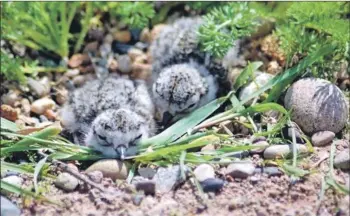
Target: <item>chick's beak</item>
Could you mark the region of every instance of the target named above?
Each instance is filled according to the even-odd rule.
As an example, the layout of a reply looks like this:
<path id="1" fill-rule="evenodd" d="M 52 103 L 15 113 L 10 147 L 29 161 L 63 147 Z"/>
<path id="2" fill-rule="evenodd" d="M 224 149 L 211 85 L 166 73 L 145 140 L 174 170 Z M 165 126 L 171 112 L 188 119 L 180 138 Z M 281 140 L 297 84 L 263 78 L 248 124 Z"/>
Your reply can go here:
<path id="1" fill-rule="evenodd" d="M 118 146 L 116 149 L 115 149 L 118 154 L 120 155 L 120 159 L 122 160 L 126 159 L 125 158 L 126 147 L 123 145 Z"/>
<path id="2" fill-rule="evenodd" d="M 173 116 L 168 112 L 164 112 L 162 118 L 161 122 L 163 126 L 164 125 L 169 125 L 167 124 L 171 123 L 171 121 L 173 118 Z"/>

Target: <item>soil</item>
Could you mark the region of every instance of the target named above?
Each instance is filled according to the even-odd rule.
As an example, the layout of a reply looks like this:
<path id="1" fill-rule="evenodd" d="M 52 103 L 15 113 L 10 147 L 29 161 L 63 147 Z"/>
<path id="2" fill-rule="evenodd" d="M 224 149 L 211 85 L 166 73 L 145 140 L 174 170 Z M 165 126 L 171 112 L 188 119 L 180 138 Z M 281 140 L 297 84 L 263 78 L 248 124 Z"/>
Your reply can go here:
<path id="1" fill-rule="evenodd" d="M 171 215 L 279 215 L 349 215 L 349 206 L 350 204 L 349 195 L 342 195 L 331 189 L 326 192 L 323 201 L 318 206 L 321 187 L 322 175 L 317 173 L 311 175 L 303 181 L 298 181 L 292 184 L 290 178 L 286 175 L 269 177 L 265 174 L 256 174 L 247 179 L 231 179 L 227 178 L 228 182 L 224 186 L 223 190 L 217 193 L 207 193 L 200 197 L 196 188 L 188 181 L 175 191 L 164 194 L 149 195 L 147 196 L 133 192 L 133 188 L 124 183 L 114 184 L 111 179 L 103 179 L 102 185 L 112 194 L 101 193 L 96 189 L 81 188 L 75 192 L 65 193 L 51 185 L 49 186 L 48 191 L 45 195 L 52 200 L 59 202 L 62 206 L 60 206 L 44 203 L 39 204 L 38 201 L 34 201 L 22 208 L 22 215 L 65 215 L 69 216 L 82 215 L 90 216 L 99 215 Z M 349 173 L 344 173 L 338 172 L 338 177 L 343 176 L 343 180 L 349 177 Z M 19 199 L 15 199 L 21 207 L 23 200 Z M 141 203 L 137 204 L 137 199 L 142 199 Z"/>

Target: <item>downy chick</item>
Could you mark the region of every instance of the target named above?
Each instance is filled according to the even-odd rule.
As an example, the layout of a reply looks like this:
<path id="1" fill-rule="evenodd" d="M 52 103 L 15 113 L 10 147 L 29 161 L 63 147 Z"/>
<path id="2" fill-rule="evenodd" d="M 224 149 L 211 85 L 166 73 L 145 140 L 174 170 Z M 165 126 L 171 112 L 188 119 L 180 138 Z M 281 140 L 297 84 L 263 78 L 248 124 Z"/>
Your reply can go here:
<path id="1" fill-rule="evenodd" d="M 221 61 L 217 61 L 211 56 L 200 49 L 198 40 L 197 31 L 202 21 L 198 18 L 181 18 L 173 24 L 166 27 L 163 30 L 151 45 L 150 50 L 152 57 L 152 74 L 153 82 L 152 93 L 157 109 L 157 116 L 163 125 L 167 125 L 171 120 L 175 120 L 195 109 L 206 104 L 215 99 L 218 94 L 223 93 L 227 91 L 227 71 L 222 65 Z"/>
<path id="2" fill-rule="evenodd" d="M 71 93 L 68 101 L 63 108 L 61 114 L 62 122 L 66 129 L 75 135 L 78 135 L 78 140 L 88 146 L 90 146 L 101 152 L 106 156 L 111 157 L 119 157 L 123 159 L 126 155 L 131 155 L 136 153 L 134 148 L 139 140 L 146 138 L 154 134 L 155 128 L 155 124 L 153 119 L 154 107 L 144 82 L 142 81 L 133 81 L 126 78 L 117 78 L 109 75 L 107 78 L 92 81 Z"/>

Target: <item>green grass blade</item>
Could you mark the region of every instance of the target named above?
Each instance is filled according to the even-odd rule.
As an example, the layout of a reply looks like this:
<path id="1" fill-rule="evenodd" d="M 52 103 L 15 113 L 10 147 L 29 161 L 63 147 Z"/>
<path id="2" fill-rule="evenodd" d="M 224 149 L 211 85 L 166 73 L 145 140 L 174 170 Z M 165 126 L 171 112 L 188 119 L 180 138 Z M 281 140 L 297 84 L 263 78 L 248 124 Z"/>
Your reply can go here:
<path id="1" fill-rule="evenodd" d="M 0 180 L 1 189 L 11 193 L 14 193 L 20 195 L 27 195 L 27 196 L 35 198 L 35 199 L 45 201 L 53 204 L 57 204 L 56 202 L 52 201 L 41 195 L 38 195 L 28 190 L 23 189 L 15 185 L 9 183 L 2 180 Z"/>
<path id="2" fill-rule="evenodd" d="M 284 72 L 281 76 L 276 79 L 278 81 L 271 90 L 268 97 L 265 102 L 268 102 L 277 101 L 280 96 L 286 87 L 287 87 L 300 75 L 301 75 L 306 72 L 306 68 L 310 66 L 318 60 L 324 56 L 325 56 L 329 54 L 334 50 L 333 46 L 329 45 L 327 45 L 312 53 L 303 60 L 296 66 Z"/>
<path id="3" fill-rule="evenodd" d="M 38 177 L 40 173 L 40 172 L 45 164 L 48 158 L 48 156 L 45 156 L 44 158 L 39 161 L 35 167 L 34 174 L 33 182 L 34 182 L 35 193 L 38 194 L 38 187 L 37 183 Z"/>
<path id="4" fill-rule="evenodd" d="M 15 132 L 19 130 L 16 124 L 13 122 L 1 117 L 1 130 L 6 130 L 10 131 Z"/>
<path id="5" fill-rule="evenodd" d="M 210 115 L 222 105 L 229 97 L 227 95 L 226 97 L 222 97 L 213 101 L 206 105 L 196 110 L 185 117 L 178 121 L 170 127 L 161 133 L 155 136 L 148 139 L 144 140 L 139 143 L 140 146 L 148 146 L 154 144 L 161 144 L 174 141 L 180 137 L 202 121 Z"/>
<path id="6" fill-rule="evenodd" d="M 277 76 L 272 79 L 266 84 L 259 89 L 259 90 L 252 94 L 242 99 L 241 103 L 244 104 L 251 100 L 252 99 L 259 96 L 261 94 L 277 85 L 281 86 L 281 82 L 285 83 L 290 80 L 295 76 L 302 73 L 306 68 L 310 66 L 320 58 L 329 54 L 335 49 L 332 45 L 327 45 L 312 53 L 301 61 L 300 62 L 299 64 L 287 70 L 283 73 L 281 75 Z M 277 93 L 277 88 L 281 87 L 276 87 L 272 92 L 271 97 L 270 95 L 266 101 L 267 102 L 274 101 L 276 98 L 278 94 L 283 93 L 281 92 Z"/>
<path id="7" fill-rule="evenodd" d="M 249 62 L 248 66 L 243 70 L 237 78 L 234 84 L 233 88 L 236 90 L 237 90 L 241 87 L 252 77 L 254 73 L 263 63 L 261 62 L 255 62 L 251 63 Z"/>

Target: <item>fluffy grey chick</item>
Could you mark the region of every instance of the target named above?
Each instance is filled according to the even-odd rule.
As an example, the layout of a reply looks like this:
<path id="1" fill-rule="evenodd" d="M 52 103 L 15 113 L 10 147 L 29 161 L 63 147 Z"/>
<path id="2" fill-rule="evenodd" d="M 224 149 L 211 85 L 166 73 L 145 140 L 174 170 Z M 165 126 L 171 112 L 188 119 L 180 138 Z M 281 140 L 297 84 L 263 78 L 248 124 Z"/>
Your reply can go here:
<path id="1" fill-rule="evenodd" d="M 164 68 L 156 81 L 153 85 L 153 89 L 152 90 L 155 103 L 159 117 L 164 125 L 168 123 L 172 120 L 176 120 L 184 115 L 197 108 L 202 106 L 215 99 L 218 89 L 218 85 L 216 80 L 205 67 L 195 62 L 188 62 L 190 63 L 177 64 Z"/>
<path id="2" fill-rule="evenodd" d="M 228 90 L 227 85 L 227 70 L 223 67 L 221 62 L 217 61 L 207 53 L 200 50 L 197 32 L 202 20 L 198 18 L 181 18 L 173 24 L 165 28 L 151 45 L 150 50 L 152 57 L 152 70 L 153 86 L 152 91 L 159 118 L 164 126 L 166 125 L 172 117 L 180 118 L 184 114 L 189 112 L 196 108 L 204 105 L 215 99 L 218 94 L 223 93 Z"/>
<path id="3" fill-rule="evenodd" d="M 148 137 L 154 134 L 155 129 L 154 116 L 154 107 L 144 82 L 142 81 L 133 81 L 126 78 L 118 78 L 110 76 L 104 79 L 92 81 L 81 88 L 71 93 L 69 100 L 61 112 L 61 116 L 62 122 L 66 129 L 74 134 L 84 134 L 80 138 L 85 145 L 90 146 L 110 157 L 122 157 L 134 154 L 135 148 L 128 148 L 136 145 L 137 141 Z"/>

